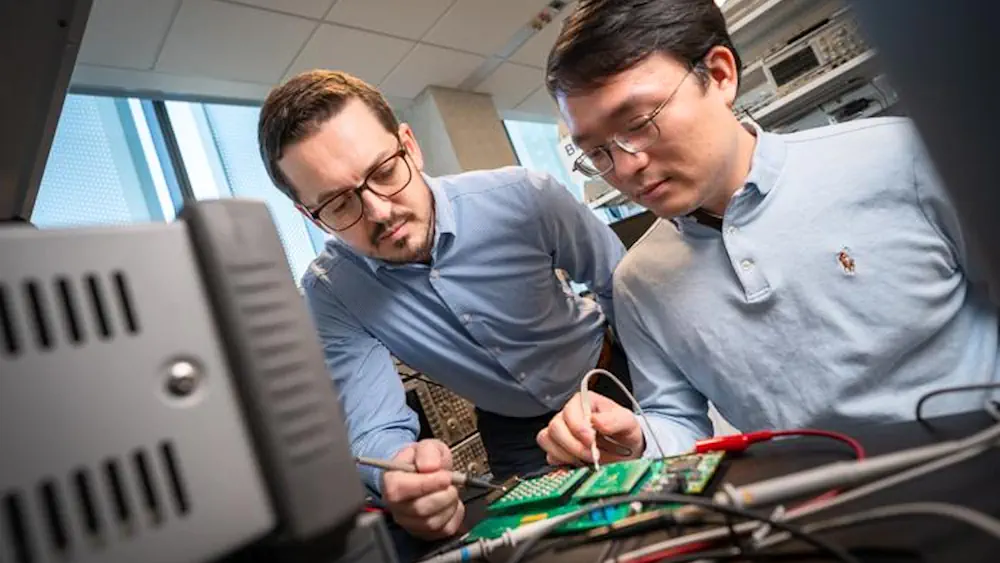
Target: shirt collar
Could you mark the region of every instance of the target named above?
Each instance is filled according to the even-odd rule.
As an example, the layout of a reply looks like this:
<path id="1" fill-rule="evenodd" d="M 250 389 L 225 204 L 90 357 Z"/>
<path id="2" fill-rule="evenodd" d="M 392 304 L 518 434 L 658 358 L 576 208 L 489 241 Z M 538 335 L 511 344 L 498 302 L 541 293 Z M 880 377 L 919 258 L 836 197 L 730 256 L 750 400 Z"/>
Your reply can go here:
<path id="1" fill-rule="evenodd" d="M 744 190 L 756 190 L 762 197 L 766 197 L 778 182 L 786 157 L 787 148 L 781 136 L 763 131 L 756 123 L 752 123 L 750 127 L 756 139 L 749 172 L 742 188 L 735 193 L 733 197 L 739 197 Z M 715 236 L 716 229 L 703 225 L 695 218 L 690 215 L 675 217 L 673 221 L 677 227 L 688 233 L 702 233 Z"/>
<path id="2" fill-rule="evenodd" d="M 757 124 L 753 123 L 754 134 L 757 140 L 752 158 L 750 171 L 744 184 L 745 188 L 754 188 L 762 195 L 767 195 L 778 182 L 786 157 L 786 145 L 781 136 L 763 131 Z"/>
<path id="3" fill-rule="evenodd" d="M 435 215 L 435 230 L 431 250 L 432 260 L 437 259 L 440 251 L 456 235 L 456 223 L 453 210 L 452 203 L 448 197 L 446 190 L 439 179 L 422 174 L 425 181 L 431 190 Z M 380 268 L 397 269 L 412 265 L 408 264 L 391 263 L 380 259 L 362 255 L 349 248 L 351 252 L 359 256 L 375 274 Z"/>

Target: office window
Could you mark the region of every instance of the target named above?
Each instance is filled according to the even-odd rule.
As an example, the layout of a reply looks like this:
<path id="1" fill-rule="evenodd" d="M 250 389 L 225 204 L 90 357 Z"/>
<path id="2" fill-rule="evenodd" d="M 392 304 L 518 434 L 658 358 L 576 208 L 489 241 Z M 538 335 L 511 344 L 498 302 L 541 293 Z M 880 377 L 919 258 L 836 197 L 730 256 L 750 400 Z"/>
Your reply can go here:
<path id="1" fill-rule="evenodd" d="M 180 102 L 167 102 L 166 107 L 196 199 L 228 197 L 241 197 L 262 200 L 267 204 L 278 230 L 293 275 L 298 283 L 309 264 L 321 249 L 325 241 L 325 235 L 295 209 L 293 203 L 271 183 L 259 155 L 256 130 L 259 108 L 250 106 Z"/>
<path id="2" fill-rule="evenodd" d="M 66 97 L 31 217 L 32 222 L 43 228 L 172 220 L 174 211 L 168 195 L 159 162 L 149 143 L 149 128 L 135 99 L 70 94 Z"/>
<path id="3" fill-rule="evenodd" d="M 560 153 L 560 144 L 558 126 L 553 123 L 518 120 L 505 120 L 504 124 L 515 153 L 521 165 L 527 168 L 547 172 L 566 185 L 578 200 L 584 201 L 584 184 L 587 178 L 578 172 L 570 172 L 571 168 Z M 593 211 L 606 222 L 613 222 L 643 211 L 640 207 L 634 204 L 628 204 L 619 206 L 601 207 Z"/>

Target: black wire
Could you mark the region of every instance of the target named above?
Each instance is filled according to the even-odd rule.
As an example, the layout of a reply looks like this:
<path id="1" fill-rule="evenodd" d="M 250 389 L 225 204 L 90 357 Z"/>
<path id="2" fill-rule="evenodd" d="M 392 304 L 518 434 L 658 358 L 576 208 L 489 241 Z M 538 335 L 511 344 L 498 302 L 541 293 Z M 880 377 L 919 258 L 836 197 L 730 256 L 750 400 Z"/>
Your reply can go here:
<path id="1" fill-rule="evenodd" d="M 749 550 L 735 529 L 735 524 L 733 516 L 730 514 L 725 514 L 724 519 L 729 535 L 730 540 L 732 544 L 737 550 L 738 554 L 745 557 Z"/>
<path id="2" fill-rule="evenodd" d="M 1000 382 L 977 384 L 941 388 L 929 392 L 920 397 L 915 408 L 915 417 L 917 421 L 926 424 L 926 422 L 922 415 L 923 406 L 925 402 L 932 398 L 940 395 L 952 393 L 996 389 L 1000 389 Z"/>
<path id="3" fill-rule="evenodd" d="M 850 563 L 861 563 L 844 550 L 814 535 L 804 531 L 799 527 L 774 519 L 769 516 L 731 506 L 719 504 L 709 499 L 677 494 L 658 493 L 660 494 L 615 497 L 580 509 L 574 512 L 576 519 L 598 508 L 634 502 L 662 504 L 681 504 L 693 505 L 719 513 L 766 523 L 775 528 L 786 532 L 843 562 Z M 534 546 L 549 532 L 560 524 L 547 526 L 543 531 L 524 540 L 508 559 L 506 563 L 521 563 Z"/>
<path id="4" fill-rule="evenodd" d="M 823 556 L 814 550 L 804 551 L 785 551 L 777 552 L 765 550 L 757 551 L 748 555 L 741 555 L 733 548 L 720 549 L 681 554 L 664 558 L 661 563 L 688 563 L 700 560 L 738 561 L 793 561 L 814 560 Z M 883 562 L 889 558 L 897 558 L 901 561 L 915 561 L 920 562 L 924 560 L 919 553 L 913 550 L 904 549 L 869 547 L 851 548 L 850 552 L 860 557 L 876 559 Z"/>

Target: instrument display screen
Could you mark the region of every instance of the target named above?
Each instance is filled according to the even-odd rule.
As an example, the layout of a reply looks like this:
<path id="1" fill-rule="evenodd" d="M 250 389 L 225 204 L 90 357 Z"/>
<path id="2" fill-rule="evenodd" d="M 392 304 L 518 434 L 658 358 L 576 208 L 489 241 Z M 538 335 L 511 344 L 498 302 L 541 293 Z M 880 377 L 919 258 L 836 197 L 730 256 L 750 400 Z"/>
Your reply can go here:
<path id="1" fill-rule="evenodd" d="M 820 66 L 820 63 L 813 49 L 809 45 L 770 66 L 770 71 L 776 85 L 778 87 L 785 85 L 806 73 Z"/>

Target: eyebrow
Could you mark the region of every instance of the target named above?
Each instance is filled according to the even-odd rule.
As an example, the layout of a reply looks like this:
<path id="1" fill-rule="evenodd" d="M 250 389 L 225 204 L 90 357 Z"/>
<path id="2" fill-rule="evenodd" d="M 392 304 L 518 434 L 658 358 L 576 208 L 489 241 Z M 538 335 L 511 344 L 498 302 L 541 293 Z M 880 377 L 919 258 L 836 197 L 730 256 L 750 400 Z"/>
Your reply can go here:
<path id="1" fill-rule="evenodd" d="M 626 114 L 634 111 L 636 107 L 640 106 L 645 101 L 634 95 L 630 95 L 605 116 L 601 118 L 601 121 L 611 121 L 617 119 Z M 578 147 L 590 139 L 591 135 L 583 135 L 579 136 L 573 136 L 572 140 Z"/>
<path id="2" fill-rule="evenodd" d="M 318 201 L 313 209 L 317 209 L 328 203 L 331 200 L 345 193 L 358 188 L 360 186 L 351 186 L 343 188 L 327 191 Z M 366 169 L 363 175 L 365 179 L 382 163 L 398 150 L 398 148 L 391 151 L 384 151 L 378 155 Z"/>

